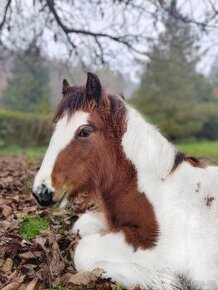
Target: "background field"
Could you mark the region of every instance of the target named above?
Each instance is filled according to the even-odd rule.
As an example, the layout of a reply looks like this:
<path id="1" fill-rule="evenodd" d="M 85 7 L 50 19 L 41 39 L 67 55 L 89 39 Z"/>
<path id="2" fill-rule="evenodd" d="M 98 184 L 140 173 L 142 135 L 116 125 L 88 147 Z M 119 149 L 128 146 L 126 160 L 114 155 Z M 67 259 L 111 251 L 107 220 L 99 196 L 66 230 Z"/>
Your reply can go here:
<path id="1" fill-rule="evenodd" d="M 180 143 L 176 144 L 177 148 L 181 151 L 186 153 L 192 156 L 195 156 L 203 160 L 207 161 L 211 164 L 215 164 L 218 165 L 218 141 L 214 142 L 204 141 L 196 141 L 194 142 L 188 142 Z"/>
<path id="2" fill-rule="evenodd" d="M 191 156 L 194 156 L 199 158 L 212 164 L 217 164 L 218 166 L 218 141 L 182 141 L 184 142 L 179 142 L 175 143 L 176 148 L 180 151 L 185 153 Z M 16 145 L 7 145 L 9 146 L 0 147 L 0 159 L 1 157 L 12 156 L 22 156 L 26 157 L 31 160 L 33 159 L 37 159 L 41 160 L 43 157 L 46 151 L 46 147 L 26 147 L 26 148 Z"/>

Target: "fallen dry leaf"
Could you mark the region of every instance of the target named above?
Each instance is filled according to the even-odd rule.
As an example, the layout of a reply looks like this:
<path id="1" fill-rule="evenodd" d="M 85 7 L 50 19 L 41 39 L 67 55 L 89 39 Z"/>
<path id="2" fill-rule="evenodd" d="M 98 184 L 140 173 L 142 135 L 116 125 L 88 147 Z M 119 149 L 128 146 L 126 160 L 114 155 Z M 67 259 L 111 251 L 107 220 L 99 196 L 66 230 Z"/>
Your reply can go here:
<path id="1" fill-rule="evenodd" d="M 60 261 L 61 263 L 60 251 L 59 247 L 57 243 L 58 242 L 54 242 L 52 246 L 52 250 L 51 255 L 49 266 L 50 270 L 52 276 L 56 276 L 56 277 L 60 275 L 61 271 L 61 267 L 59 266 L 61 266 Z"/>
<path id="2" fill-rule="evenodd" d="M 34 259 L 35 257 L 34 253 L 32 252 L 26 252 L 19 254 L 19 257 L 23 259 Z"/>
<path id="3" fill-rule="evenodd" d="M 34 278 L 28 285 L 27 284 L 25 289 L 28 290 L 36 290 L 37 285 L 38 281 L 38 277 Z"/>
<path id="4" fill-rule="evenodd" d="M 104 270 L 98 268 L 93 271 L 89 271 L 83 272 L 78 273 L 70 277 L 70 278 L 66 285 L 67 287 L 71 287 L 75 286 L 82 285 L 90 287 L 93 287 L 98 278 L 102 277 L 101 276 L 104 272 Z"/>
<path id="5" fill-rule="evenodd" d="M 19 283 L 17 282 L 13 282 L 9 284 L 1 289 L 2 290 L 17 290 L 19 286 Z"/>
<path id="6" fill-rule="evenodd" d="M 140 290 L 141 289 L 140 286 L 136 285 L 133 286 L 128 289 L 131 290 Z"/>
<path id="7" fill-rule="evenodd" d="M 12 214 L 13 210 L 11 207 L 5 204 L 1 206 L 1 208 L 3 216 L 7 218 L 8 216 Z"/>
<path id="8" fill-rule="evenodd" d="M 2 266 L 2 270 L 4 273 L 8 273 L 11 272 L 13 265 L 13 260 L 11 258 L 7 258 L 4 263 L 3 268 Z"/>

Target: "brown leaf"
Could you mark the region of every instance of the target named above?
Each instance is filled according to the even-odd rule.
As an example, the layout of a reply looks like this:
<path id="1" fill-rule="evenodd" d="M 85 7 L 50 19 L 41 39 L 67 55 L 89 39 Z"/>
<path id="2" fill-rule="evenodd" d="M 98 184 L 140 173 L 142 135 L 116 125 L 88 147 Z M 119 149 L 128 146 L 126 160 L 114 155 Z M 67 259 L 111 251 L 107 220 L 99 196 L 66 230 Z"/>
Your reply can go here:
<path id="1" fill-rule="evenodd" d="M 140 290 L 141 289 L 140 286 L 136 285 L 133 285 L 133 286 L 128 289 L 131 290 Z"/>
<path id="2" fill-rule="evenodd" d="M 19 290 L 26 290 L 26 288 L 28 284 L 21 284 L 18 289 Z"/>
<path id="3" fill-rule="evenodd" d="M 0 267 L 1 269 L 4 263 L 4 259 L 2 258 L 0 258 Z"/>
<path id="4" fill-rule="evenodd" d="M 16 271 L 12 272 L 8 277 L 8 281 L 10 281 L 10 280 L 15 282 L 16 280 L 17 282 L 17 278 L 18 272 Z"/>
<path id="5" fill-rule="evenodd" d="M 66 287 L 71 287 L 75 286 L 82 285 L 90 287 L 94 287 L 93 286 L 97 280 L 97 279 L 101 277 L 102 273 L 104 273 L 104 270 L 97 268 L 94 271 L 90 272 L 91 271 L 81 272 L 76 274 L 70 277 L 69 281 L 67 283 Z"/>
<path id="6" fill-rule="evenodd" d="M 47 239 L 39 236 L 37 236 L 34 240 L 36 244 L 40 246 L 45 252 L 46 253 L 50 252 L 49 251 L 45 246 L 45 245 L 47 241 Z"/>
<path id="7" fill-rule="evenodd" d="M 6 200 L 2 198 L 0 198 L 0 206 L 4 205 L 6 202 Z"/>
<path id="8" fill-rule="evenodd" d="M 9 176 L 3 177 L 1 178 L 1 182 L 4 183 L 9 183 L 13 182 L 13 180 L 12 176 L 8 175 Z"/>
<path id="9" fill-rule="evenodd" d="M 21 248 L 21 245 L 19 241 L 18 242 L 15 238 L 13 239 L 6 240 L 8 241 L 1 247 L 0 252 L 3 257 L 6 256 L 8 256 L 12 258 L 15 257 Z"/>
<path id="10" fill-rule="evenodd" d="M 32 271 L 35 267 L 36 269 L 37 265 L 31 264 L 24 264 L 23 266 L 22 264 L 22 269 L 27 269 L 25 270 Z"/>
<path id="11" fill-rule="evenodd" d="M 11 222 L 10 231 L 16 230 L 14 229 L 19 229 L 19 220 L 14 220 Z"/>
<path id="12" fill-rule="evenodd" d="M 26 252 L 19 254 L 19 257 L 25 259 L 34 259 L 35 257 L 35 255 L 31 252 Z"/>
<path id="13" fill-rule="evenodd" d="M 19 283 L 23 283 L 23 282 L 26 277 L 26 275 L 22 275 L 18 277 L 18 279 Z"/>
<path id="14" fill-rule="evenodd" d="M 9 284 L 1 289 L 2 290 L 17 290 L 19 286 L 19 283 L 17 282 L 13 282 Z"/>
<path id="15" fill-rule="evenodd" d="M 65 274 L 61 276 L 61 284 L 64 286 L 66 286 L 68 282 L 72 276 L 72 274 L 70 273 L 65 273 Z"/>
<path id="16" fill-rule="evenodd" d="M 3 216 L 7 218 L 8 216 L 12 214 L 13 210 L 10 206 L 6 205 L 4 205 L 0 208 L 2 208 L 2 212 Z"/>
<path id="17" fill-rule="evenodd" d="M 56 277 L 60 275 L 61 270 L 60 265 L 60 250 L 58 245 L 57 242 L 54 242 L 52 246 L 52 250 L 50 262 L 49 268 L 50 268 L 51 275 Z"/>
<path id="18" fill-rule="evenodd" d="M 19 195 L 15 195 L 17 196 L 13 196 L 12 199 L 13 200 L 17 202 L 19 202 L 20 198 Z"/>
<path id="19" fill-rule="evenodd" d="M 105 274 L 105 270 L 104 270 L 100 268 L 96 268 L 92 271 L 98 279 L 99 278 L 101 277 L 104 272 Z"/>
<path id="20" fill-rule="evenodd" d="M 25 289 L 28 290 L 36 290 L 38 288 L 37 285 L 38 281 L 38 277 L 35 278 L 27 285 Z"/>
<path id="21" fill-rule="evenodd" d="M 13 260 L 11 258 L 7 258 L 5 262 L 4 263 L 3 268 L 2 266 L 2 271 L 5 273 L 11 272 L 11 271 L 13 267 Z"/>
<path id="22" fill-rule="evenodd" d="M 66 209 L 62 208 L 61 209 L 55 210 L 52 215 L 58 217 L 62 217 L 67 214 L 67 213 Z"/>
<path id="23" fill-rule="evenodd" d="M 34 257 L 38 257 L 37 258 L 42 256 L 42 252 L 40 251 L 34 251 L 33 253 Z"/>

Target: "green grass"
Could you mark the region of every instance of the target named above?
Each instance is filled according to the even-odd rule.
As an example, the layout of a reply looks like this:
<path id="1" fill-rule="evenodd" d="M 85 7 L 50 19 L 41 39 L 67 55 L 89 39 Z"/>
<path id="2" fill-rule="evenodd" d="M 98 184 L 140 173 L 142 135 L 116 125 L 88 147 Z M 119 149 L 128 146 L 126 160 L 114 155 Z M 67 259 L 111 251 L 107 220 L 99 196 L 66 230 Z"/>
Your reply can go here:
<path id="1" fill-rule="evenodd" d="M 179 151 L 185 152 L 189 155 L 197 157 L 211 161 L 213 163 L 218 164 L 218 141 L 184 141 L 182 142 L 178 142 L 176 145 Z M 31 160 L 38 159 L 42 158 L 46 151 L 46 147 L 29 147 L 23 148 L 16 145 L 10 145 L 8 146 L 0 147 L 0 159 L 1 157 L 10 156 L 22 156 L 26 157 Z"/>
<path id="2" fill-rule="evenodd" d="M 47 217 L 40 217 L 36 216 L 34 217 L 26 217 L 21 220 L 19 229 L 24 238 L 28 240 L 28 239 L 35 238 L 40 232 L 40 231 L 48 229 L 49 225 L 49 221 Z"/>
<path id="3" fill-rule="evenodd" d="M 10 145 L 6 146 L 0 146 L 0 159 L 1 157 L 10 156 L 24 156 L 30 159 L 33 159 L 40 158 L 45 154 L 46 148 L 44 147 L 26 147 L 26 148 L 18 146 L 19 145 Z"/>
<path id="4" fill-rule="evenodd" d="M 176 144 L 176 146 L 178 149 L 178 150 L 186 153 L 189 155 L 193 156 L 210 161 L 211 163 L 218 164 L 218 141 L 214 142 L 210 141 L 196 141 L 194 142 L 185 142 Z"/>

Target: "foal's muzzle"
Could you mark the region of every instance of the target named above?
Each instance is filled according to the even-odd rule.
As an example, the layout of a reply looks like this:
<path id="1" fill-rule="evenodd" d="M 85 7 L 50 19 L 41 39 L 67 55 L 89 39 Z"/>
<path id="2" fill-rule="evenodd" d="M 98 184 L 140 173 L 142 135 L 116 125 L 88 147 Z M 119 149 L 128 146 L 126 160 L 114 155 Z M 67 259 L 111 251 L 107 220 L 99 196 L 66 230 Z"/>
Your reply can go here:
<path id="1" fill-rule="evenodd" d="M 37 201 L 40 205 L 45 207 L 52 206 L 54 204 L 53 200 L 53 196 L 54 192 L 50 190 L 50 189 L 45 186 L 42 186 L 41 190 L 39 191 L 41 192 L 36 192 L 32 191 L 32 194 Z"/>

